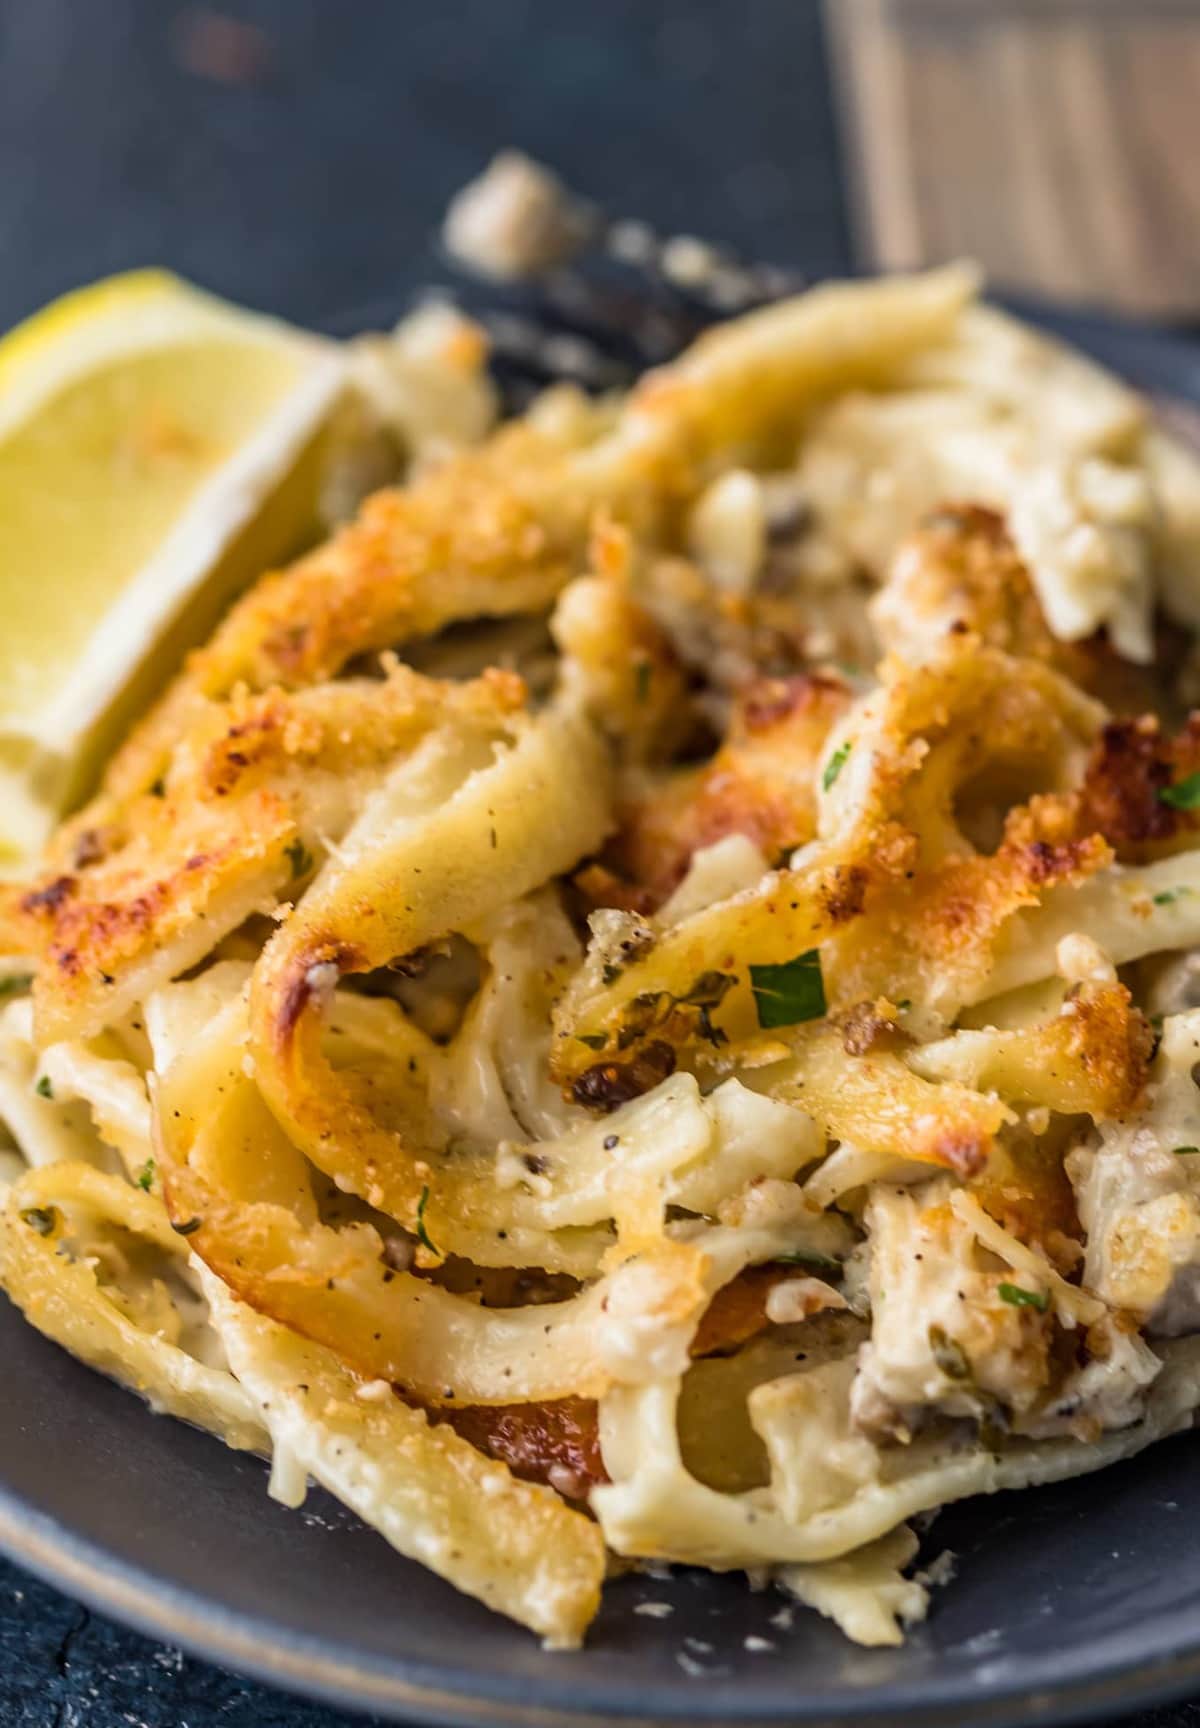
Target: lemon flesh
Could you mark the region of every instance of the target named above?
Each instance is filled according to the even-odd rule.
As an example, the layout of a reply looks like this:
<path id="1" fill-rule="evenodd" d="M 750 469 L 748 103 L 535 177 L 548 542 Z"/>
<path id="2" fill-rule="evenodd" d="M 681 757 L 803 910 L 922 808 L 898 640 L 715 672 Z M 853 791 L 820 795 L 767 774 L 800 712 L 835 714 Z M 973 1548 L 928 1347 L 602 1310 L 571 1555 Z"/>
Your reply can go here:
<path id="1" fill-rule="evenodd" d="M 138 272 L 68 296 L 0 341 L 0 862 L 19 860 L 37 848 L 61 812 L 87 792 L 103 753 L 239 587 L 293 551 L 316 531 L 322 433 L 344 383 L 344 358 L 336 346 L 214 299 L 162 272 Z"/>

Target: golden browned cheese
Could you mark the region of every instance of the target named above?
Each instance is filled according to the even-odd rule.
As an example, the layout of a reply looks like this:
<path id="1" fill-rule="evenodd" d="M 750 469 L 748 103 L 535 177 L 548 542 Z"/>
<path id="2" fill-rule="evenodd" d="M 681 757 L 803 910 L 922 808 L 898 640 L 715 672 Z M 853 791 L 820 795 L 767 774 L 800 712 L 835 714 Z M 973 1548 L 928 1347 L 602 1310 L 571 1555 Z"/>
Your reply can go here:
<path id="1" fill-rule="evenodd" d="M 732 834 L 743 834 L 757 844 L 769 862 L 812 838 L 816 827 L 817 770 L 832 724 L 850 703 L 850 692 L 844 679 L 816 672 L 758 679 L 740 694 L 725 741 L 705 766 L 677 772 L 639 797 L 625 811 L 610 852 L 620 878 L 644 891 L 643 905 L 656 906 L 676 888 L 695 852 Z"/>
<path id="2" fill-rule="evenodd" d="M 10 945 L 43 961 L 37 980 L 38 1014 L 47 1037 L 97 1029 L 129 1008 L 131 988 L 141 993 L 187 968 L 253 913 L 266 912 L 302 884 L 351 820 L 387 765 L 451 714 L 500 718 L 519 709 L 525 697 L 520 678 L 496 670 L 471 684 L 440 684 L 398 666 L 388 679 L 336 682 L 290 693 L 278 688 L 197 706 L 186 738 L 174 750 L 167 773 L 151 790 L 133 796 L 104 823 L 73 826 L 70 852 L 35 885 L 11 896 L 6 921 Z"/>
<path id="3" fill-rule="evenodd" d="M 97 1029 L 147 988 L 200 958 L 227 932 L 305 883 L 389 763 L 451 714 L 514 714 L 524 698 L 519 681 L 496 671 L 471 686 L 428 680 L 399 666 L 386 678 L 322 682 L 355 655 L 477 604 L 476 584 L 522 608 L 545 607 L 565 582 L 572 556 L 589 557 L 598 573 L 573 584 L 554 624 L 566 665 L 612 737 L 646 765 L 623 802 L 614 840 L 577 878 L 590 904 L 651 910 L 675 888 L 697 849 L 742 833 L 773 862 L 817 834 L 819 786 L 836 725 L 852 719 L 850 685 L 829 669 L 755 678 L 737 695 L 725 739 L 701 767 L 668 767 L 686 694 L 668 631 L 634 598 L 639 542 L 629 527 L 561 499 L 563 466 L 575 453 L 525 426 L 393 493 L 369 500 L 359 521 L 287 572 L 264 580 L 235 610 L 128 747 L 162 772 L 141 792 L 117 760 L 106 793 L 62 831 L 43 874 L 0 907 L 7 949 L 44 960 L 35 990 L 45 1036 Z M 999 517 L 974 506 L 948 506 L 920 527 L 900 553 L 877 615 L 950 620 L 928 666 L 886 661 L 874 737 L 874 780 L 812 889 L 812 940 L 827 942 L 826 993 L 833 1010 L 883 998 L 921 1000 L 948 978 L 985 972 L 998 930 L 1055 884 L 1078 882 L 1117 857 L 1140 860 L 1188 843 L 1198 818 L 1159 797 L 1200 759 L 1197 727 L 1166 740 L 1153 717 L 1098 724 L 1062 674 L 1083 675 L 1091 649 L 1056 643 Z M 555 1056 L 574 1085 L 588 1068 L 609 1107 L 656 1084 L 697 1031 L 695 1015 L 676 1014 L 643 1039 L 622 1018 L 620 1052 L 570 1040 Z M 977 783 L 995 821 L 996 799 L 1017 793 L 995 848 L 963 841 L 977 823 Z M 739 944 L 721 936 L 691 962 L 693 977 L 734 964 Z M 949 765 L 930 793 L 925 786 L 930 751 Z M 644 527 L 655 488 L 644 475 L 637 509 Z M 771 944 L 772 914 L 764 902 L 763 942 Z"/>
<path id="4" fill-rule="evenodd" d="M 544 608 L 570 575 L 585 543 L 595 501 L 564 485 L 564 450 L 521 423 L 498 434 L 483 449 L 455 456 L 407 487 L 380 492 L 366 502 L 355 520 L 290 568 L 265 577 L 235 606 L 209 642 L 191 656 L 183 672 L 110 765 L 103 790 L 119 799 L 144 788 L 161 773 L 169 749 L 186 729 L 198 702 L 226 697 L 239 683 L 261 691 L 273 685 L 294 689 L 336 676 L 353 659 L 433 632 L 458 618 L 499 616 Z"/>
<path id="5" fill-rule="evenodd" d="M 1111 848 L 1096 834 L 1057 844 L 1035 839 L 1025 844 L 1006 841 L 993 856 L 949 855 L 928 873 L 900 868 L 883 879 L 869 904 L 869 915 L 832 938 L 837 960 L 831 968 L 831 1002 L 848 1007 L 865 998 L 886 993 L 900 999 L 923 1000 L 950 979 L 974 979 L 985 974 L 998 933 L 1017 910 L 1036 905 L 1047 888 L 1079 882 L 1101 870 L 1112 858 Z"/>
<path id="6" fill-rule="evenodd" d="M 1173 688 L 1187 654 L 1188 636 L 1163 618 L 1156 621 L 1154 662 L 1144 667 L 1122 659 L 1102 631 L 1082 641 L 1061 641 L 1050 629 L 1028 571 L 999 512 L 966 502 L 946 502 L 923 521 L 900 546 L 887 582 L 869 608 L 882 646 L 903 656 L 915 646 L 927 646 L 932 636 L 949 630 L 976 636 L 987 646 L 1052 665 L 1120 715 L 1136 716 L 1148 710 L 1176 710 Z"/>
<path id="7" fill-rule="evenodd" d="M 1200 830 L 1200 813 L 1169 801 L 1164 794 L 1200 770 L 1200 715 L 1193 714 L 1175 736 L 1164 736 L 1158 717 L 1148 715 L 1107 725 L 1089 763 L 1084 783 L 1078 796 L 1075 823 L 1078 832 L 1095 831 L 1105 835 L 1122 861 L 1140 862 L 1191 846 Z"/>
<path id="8" fill-rule="evenodd" d="M 1122 863 L 1141 863 L 1191 849 L 1200 830 L 1200 811 L 1189 807 L 1189 797 L 1174 792 L 1200 770 L 1200 714 L 1192 713 L 1174 735 L 1168 734 L 1156 713 L 1106 722 L 1090 753 L 1078 786 L 1062 794 L 1035 796 L 1026 807 L 1010 812 L 1005 831 L 1014 846 L 1075 846 L 1098 836 Z"/>
<path id="9" fill-rule="evenodd" d="M 881 685 L 853 709 L 839 715 L 845 696 L 822 681 L 802 687 L 817 709 L 833 708 L 833 722 L 818 745 L 802 702 L 784 733 L 797 758 L 812 757 L 802 807 L 811 812 L 826 780 L 817 849 L 740 897 L 684 920 L 597 988 L 574 990 L 559 1010 L 555 1070 L 574 1085 L 586 1070 L 627 1069 L 641 1045 L 694 1045 L 704 1032 L 694 1013 L 643 1014 L 645 1001 L 687 1003 L 700 977 L 783 960 L 820 944 L 826 1001 L 836 1011 L 879 997 L 958 1008 L 986 978 L 1000 931 L 1016 911 L 1036 905 L 1052 886 L 1081 882 L 1110 863 L 1113 851 L 1103 835 L 1064 820 L 1039 824 L 1037 812 L 1071 799 L 1104 721 L 1104 710 L 1052 667 L 984 645 L 977 637 L 951 631 L 923 665 L 890 658 L 880 668 Z M 721 756 L 695 779 L 695 800 L 679 821 L 710 819 L 713 789 L 728 785 Z M 753 760 L 753 746 L 740 734 L 729 747 L 733 762 Z M 722 1011 L 726 1025 L 740 998 L 735 991 Z M 784 784 L 793 759 L 783 756 L 777 784 Z M 804 814 L 792 817 L 804 839 Z"/>
<path id="10" fill-rule="evenodd" d="M 905 646 L 933 626 L 940 631 L 969 632 L 989 647 L 1053 663 L 1068 671 L 1079 664 L 1079 651 L 1053 637 L 1028 575 L 999 512 L 969 503 L 946 503 L 917 527 L 898 552 L 889 580 L 871 607 L 883 646 L 903 654 Z"/>

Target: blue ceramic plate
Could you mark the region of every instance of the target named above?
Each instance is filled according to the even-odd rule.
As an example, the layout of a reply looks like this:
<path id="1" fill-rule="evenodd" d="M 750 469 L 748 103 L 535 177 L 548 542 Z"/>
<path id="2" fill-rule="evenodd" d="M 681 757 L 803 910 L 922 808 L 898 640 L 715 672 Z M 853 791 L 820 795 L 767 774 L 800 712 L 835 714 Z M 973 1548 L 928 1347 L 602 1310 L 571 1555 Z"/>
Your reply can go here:
<path id="1" fill-rule="evenodd" d="M 935 1593 L 932 1615 L 900 1651 L 859 1651 L 823 1620 L 798 1609 L 790 1630 L 774 1624 L 783 1598 L 750 1592 L 743 1579 L 680 1572 L 666 1582 L 630 1578 L 612 1585 L 585 1651 L 546 1655 L 532 1638 L 406 1561 L 320 1492 L 297 1514 L 267 1499 L 265 1466 L 147 1409 L 36 1334 L 8 1304 L 0 1304 L 0 1340 L 6 1387 L 0 1431 L 0 1546 L 15 1560 L 103 1612 L 221 1664 L 307 1694 L 400 1720 L 461 1724 L 657 1723 L 970 1725 L 1060 1722 L 1123 1712 L 1200 1686 L 1200 1442 L 1186 1434 L 1096 1478 L 950 1507 L 925 1537 L 930 1558 L 948 1547 L 959 1557 L 953 1586 Z M 1099 320 L 1058 316 L 1045 321 L 1148 390 L 1200 404 L 1200 346 Z M 637 1604 L 652 1600 L 673 1606 L 667 1619 L 637 1615 Z M 768 1641 L 770 1648 L 746 1650 L 747 1637 Z"/>

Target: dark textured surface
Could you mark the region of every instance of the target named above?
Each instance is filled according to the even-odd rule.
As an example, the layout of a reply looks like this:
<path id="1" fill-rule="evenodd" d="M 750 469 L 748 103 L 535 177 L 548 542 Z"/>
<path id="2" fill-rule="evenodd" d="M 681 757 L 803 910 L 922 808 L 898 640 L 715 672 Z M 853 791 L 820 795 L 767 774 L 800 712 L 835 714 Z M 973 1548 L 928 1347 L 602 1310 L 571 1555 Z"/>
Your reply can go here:
<path id="1" fill-rule="evenodd" d="M 211 9 L 152 0 L 0 0 L 0 238 L 7 266 L 0 276 L 0 323 L 7 323 L 68 286 L 134 263 L 163 262 L 232 296 L 314 322 L 340 321 L 356 306 L 384 303 L 429 272 L 426 240 L 448 194 L 498 146 L 512 141 L 559 164 L 567 178 L 610 208 L 701 231 L 749 252 L 819 271 L 847 264 L 846 230 L 815 6 L 808 0 L 493 0 L 418 6 L 390 0 L 266 0 Z M 331 1728 L 349 1719 L 242 1681 L 120 1629 L 7 1565 L 0 1565 L 0 1724 L 17 1728 Z M 1139 1728 L 1197 1728 L 1200 1706 L 1145 1715 Z M 9 1392 L 5 1422 L 18 1421 L 19 1390 Z"/>
<path id="2" fill-rule="evenodd" d="M 6 1564 L 0 1571 L 0 1716 L 5 1728 L 341 1728 L 342 1723 L 370 1723 L 254 1685 L 120 1628 Z"/>
<path id="3" fill-rule="evenodd" d="M 209 7 L 156 0 L 4 0 L 0 7 L 0 323 L 6 324 L 69 286 L 132 264 L 164 262 L 229 295 L 316 322 L 385 296 L 408 277 L 450 194 L 498 148 L 511 142 L 558 164 L 571 181 L 612 209 L 643 214 L 667 227 L 697 227 L 763 255 L 833 269 L 846 263 L 845 228 L 816 8 L 811 0 L 565 0 L 249 0 Z"/>

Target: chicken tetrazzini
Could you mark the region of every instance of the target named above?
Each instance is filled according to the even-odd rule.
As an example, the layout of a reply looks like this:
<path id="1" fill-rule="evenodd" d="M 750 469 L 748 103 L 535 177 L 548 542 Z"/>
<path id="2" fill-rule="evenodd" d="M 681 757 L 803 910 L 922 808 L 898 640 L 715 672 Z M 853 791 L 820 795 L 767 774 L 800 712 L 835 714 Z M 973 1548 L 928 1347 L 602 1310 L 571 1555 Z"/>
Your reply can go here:
<path id="1" fill-rule="evenodd" d="M 315 1479 L 408 1555 L 560 1646 L 584 1636 L 609 1565 L 651 1561 L 761 1570 L 865 1643 L 891 1642 L 925 1607 L 908 1520 L 952 1499 L 1089 1472 L 1193 1422 L 1200 1373 L 1200 718 L 1187 705 L 1200 688 L 1200 469 L 1121 382 L 976 301 L 969 271 L 823 288 L 721 327 L 619 400 L 551 389 L 521 419 L 475 438 L 419 446 L 402 485 L 375 494 L 324 544 L 248 589 L 110 761 L 96 797 L 60 829 L 32 878 L 0 887 L 0 1098 L 7 1200 L 0 1221 L 2 1284 L 37 1328 L 165 1410 L 272 1458 L 271 1493 L 297 1504 Z"/>

